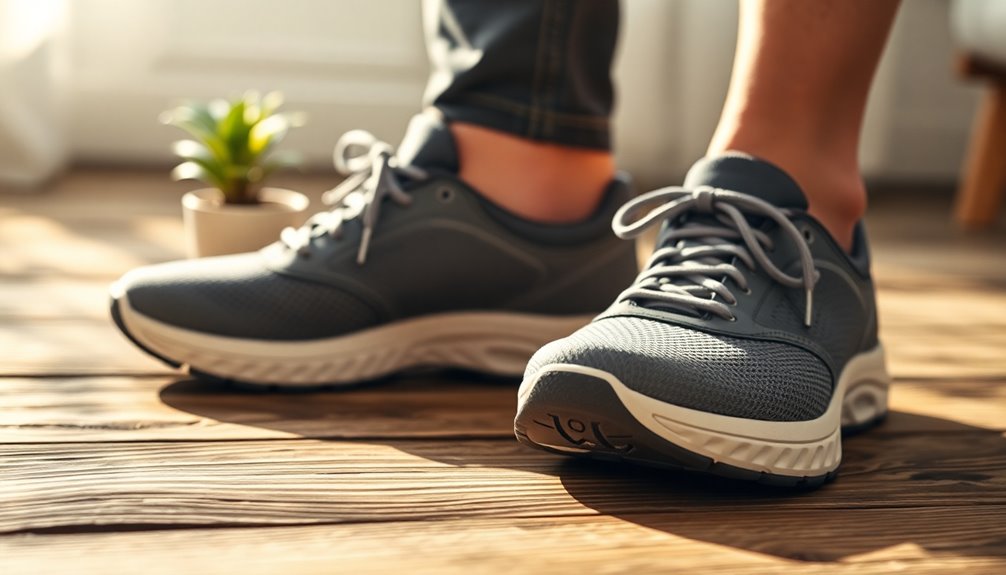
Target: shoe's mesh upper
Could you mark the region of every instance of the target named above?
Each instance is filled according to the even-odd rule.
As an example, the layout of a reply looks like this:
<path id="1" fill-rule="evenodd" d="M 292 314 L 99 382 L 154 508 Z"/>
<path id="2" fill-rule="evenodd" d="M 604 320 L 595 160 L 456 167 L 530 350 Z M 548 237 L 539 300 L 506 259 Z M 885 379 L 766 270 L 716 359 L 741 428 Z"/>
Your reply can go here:
<path id="1" fill-rule="evenodd" d="M 872 347 L 876 345 L 875 341 L 863 341 L 864 326 L 868 324 L 872 314 L 866 310 L 857 293 L 849 288 L 841 275 L 829 269 L 819 269 L 820 277 L 814 291 L 814 298 L 819 304 L 815 306 L 812 325 L 808 328 L 800 328 L 804 334 L 827 350 L 836 365 L 842 366 L 865 346 Z M 756 317 L 756 321 L 768 326 L 791 330 L 803 323 L 803 302 L 801 297 L 779 291 L 768 299 Z"/>
<path id="2" fill-rule="evenodd" d="M 141 268 L 124 276 L 130 305 L 141 314 L 177 327 L 219 335 L 256 339 L 290 340 L 331 337 L 375 325 L 378 319 L 374 311 L 355 297 L 336 288 L 290 278 L 270 271 L 263 266 L 257 254 L 238 255 L 176 262 Z"/>
<path id="3" fill-rule="evenodd" d="M 564 363 L 593 367 L 613 374 L 628 387 L 650 397 L 679 406 L 729 416 L 772 421 L 799 421 L 817 418 L 827 409 L 832 393 L 832 380 L 829 370 L 817 357 L 806 351 L 787 344 L 714 335 L 652 320 L 632 317 L 608 317 L 592 323 L 566 338 L 547 345 L 534 355 L 527 368 L 528 376 L 547 364 Z"/>

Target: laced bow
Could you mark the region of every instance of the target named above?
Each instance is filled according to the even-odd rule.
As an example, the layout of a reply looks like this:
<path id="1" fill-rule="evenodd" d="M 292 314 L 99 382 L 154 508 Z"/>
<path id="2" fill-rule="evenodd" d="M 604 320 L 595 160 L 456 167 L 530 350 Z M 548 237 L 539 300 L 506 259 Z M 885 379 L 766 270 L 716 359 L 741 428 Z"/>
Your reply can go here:
<path id="1" fill-rule="evenodd" d="M 621 207 L 615 215 L 612 225 L 614 232 L 623 239 L 635 238 L 648 228 L 664 221 L 674 221 L 687 213 L 713 216 L 683 223 L 666 231 L 661 242 L 632 286 L 619 296 L 619 301 L 651 301 L 695 314 L 707 312 L 729 320 L 735 319 L 729 308 L 738 301 L 724 281 L 730 279 L 745 292 L 749 291 L 747 278 L 735 262 L 739 261 L 752 270 L 758 265 L 775 281 L 789 288 L 804 288 L 806 300 L 804 323 L 810 328 L 812 317 L 813 289 L 819 275 L 815 268 L 812 255 L 805 239 L 784 211 L 759 198 L 727 190 L 702 186 L 697 188 L 667 187 L 638 196 Z M 765 232 L 753 228 L 744 214 L 771 219 L 798 248 L 802 274 L 798 277 L 788 275 L 777 267 L 767 256 L 765 249 L 773 249 L 773 241 Z"/>
<path id="2" fill-rule="evenodd" d="M 281 241 L 287 246 L 304 256 L 309 256 L 312 240 L 325 235 L 337 239 L 342 237 L 344 222 L 360 217 L 362 231 L 357 256 L 357 264 L 365 264 L 374 227 L 379 217 L 381 205 L 386 197 L 400 205 L 409 205 L 413 199 L 401 186 L 399 179 L 403 176 L 412 179 L 423 179 L 427 177 L 426 171 L 413 166 L 400 165 L 392 146 L 364 130 L 354 130 L 344 134 L 337 142 L 333 155 L 336 170 L 347 177 L 343 182 L 323 195 L 322 201 L 334 209 L 316 214 L 299 228 L 285 228 L 281 235 Z"/>

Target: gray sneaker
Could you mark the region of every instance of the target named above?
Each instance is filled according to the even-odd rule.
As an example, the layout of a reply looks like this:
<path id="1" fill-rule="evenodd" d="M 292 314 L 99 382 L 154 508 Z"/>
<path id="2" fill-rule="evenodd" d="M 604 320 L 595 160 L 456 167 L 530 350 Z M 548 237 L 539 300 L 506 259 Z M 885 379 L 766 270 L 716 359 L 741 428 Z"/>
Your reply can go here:
<path id="1" fill-rule="evenodd" d="M 889 378 L 877 332 L 876 308 L 865 231 L 858 226 L 851 256 L 806 211 L 807 201 L 796 183 L 776 167 L 742 155 L 701 160 L 690 172 L 683 187 L 658 190 L 633 199 L 617 214 L 614 226 L 619 236 L 634 237 L 651 224 L 663 224 L 656 250 L 643 271 L 606 312 L 574 334 L 543 347 L 531 360 L 520 388 L 515 430 L 521 442 L 559 453 L 629 461 L 783 485 L 817 485 L 834 475 L 841 460 L 841 430 L 861 429 L 879 422 L 886 415 Z"/>
<path id="2" fill-rule="evenodd" d="M 613 180 L 594 216 L 574 225 L 546 225 L 523 220 L 489 203 L 452 174 L 453 145 L 442 126 L 423 136 L 423 150 L 409 153 L 408 164 L 388 146 L 359 131 L 349 134 L 340 151 L 364 150 L 364 154 L 344 159 L 351 170 L 348 181 L 332 192 L 335 209 L 315 216 L 299 229 L 287 229 L 279 241 L 256 253 L 167 263 L 132 270 L 112 286 L 112 317 L 123 333 L 139 347 L 173 366 L 187 366 L 192 373 L 254 384 L 301 387 L 360 382 L 419 366 L 458 368 L 517 377 L 523 372 L 529 357 L 545 343 L 573 332 L 599 313 L 637 272 L 633 247 L 612 237 L 609 223 L 618 207 L 631 197 L 626 180 Z"/>

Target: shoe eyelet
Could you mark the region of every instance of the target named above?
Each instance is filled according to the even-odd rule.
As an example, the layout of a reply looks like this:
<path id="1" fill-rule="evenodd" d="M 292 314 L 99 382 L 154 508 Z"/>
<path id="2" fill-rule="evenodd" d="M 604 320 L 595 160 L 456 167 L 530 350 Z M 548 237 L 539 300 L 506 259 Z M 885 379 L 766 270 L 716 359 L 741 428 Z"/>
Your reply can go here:
<path id="1" fill-rule="evenodd" d="M 440 202 L 445 203 L 449 203 L 453 201 L 455 197 L 454 191 L 450 188 L 443 187 L 437 190 L 437 198 Z"/>
<path id="2" fill-rule="evenodd" d="M 806 243 L 809 245 L 813 244 L 815 237 L 813 231 L 808 227 L 802 227 L 800 231 Z"/>
<path id="3" fill-rule="evenodd" d="M 727 317 L 727 321 L 731 322 L 735 322 L 737 321 L 737 317 L 735 315 L 731 315 L 728 319 Z"/>

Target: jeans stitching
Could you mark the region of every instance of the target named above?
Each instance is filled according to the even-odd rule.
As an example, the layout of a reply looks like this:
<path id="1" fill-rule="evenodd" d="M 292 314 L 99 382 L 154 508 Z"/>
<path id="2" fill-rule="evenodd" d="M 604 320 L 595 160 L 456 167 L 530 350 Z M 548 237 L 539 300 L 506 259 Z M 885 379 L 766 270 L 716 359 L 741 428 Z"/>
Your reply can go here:
<path id="1" fill-rule="evenodd" d="M 540 94 L 540 87 L 542 75 L 544 73 L 543 58 L 547 52 L 546 41 L 550 9 L 552 5 L 552 0 L 543 0 L 541 19 L 539 26 L 539 31 L 535 54 L 535 60 L 531 93 L 530 112 L 526 129 L 526 137 L 533 138 L 537 130 L 538 116 L 541 111 Z"/>
<path id="2" fill-rule="evenodd" d="M 554 9 L 551 14 L 550 27 L 550 32 L 548 40 L 546 81 L 544 88 L 544 110 L 549 111 L 558 107 L 558 91 L 561 78 L 562 55 L 566 48 L 565 43 L 565 34 L 569 19 L 572 6 L 569 0 L 554 0 Z M 545 139 L 553 138 L 556 127 L 553 115 L 547 114 L 544 118 L 539 136 Z"/>
<path id="3" fill-rule="evenodd" d="M 548 117 L 550 121 L 558 125 L 605 131 L 610 125 L 610 119 L 605 116 L 590 116 L 572 115 L 545 109 L 537 109 L 514 102 L 491 94 L 471 92 L 467 94 L 460 95 L 453 100 L 457 103 L 461 103 L 467 100 L 485 107 L 495 108 L 496 110 L 525 117 L 536 115 Z"/>

